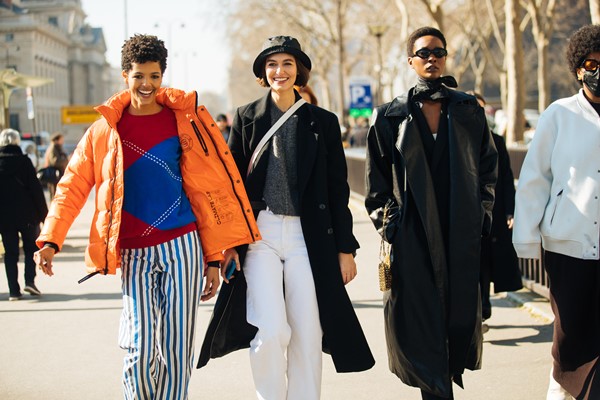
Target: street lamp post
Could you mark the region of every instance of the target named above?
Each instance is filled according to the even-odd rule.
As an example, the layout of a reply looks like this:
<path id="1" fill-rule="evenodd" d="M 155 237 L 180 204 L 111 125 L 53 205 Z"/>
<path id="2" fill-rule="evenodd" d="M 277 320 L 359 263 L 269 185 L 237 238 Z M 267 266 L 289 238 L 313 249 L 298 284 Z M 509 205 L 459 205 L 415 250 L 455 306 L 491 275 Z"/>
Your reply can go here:
<path id="1" fill-rule="evenodd" d="M 376 38 L 377 44 L 377 56 L 378 60 L 377 71 L 377 88 L 376 92 L 375 101 L 376 105 L 381 104 L 382 100 L 382 81 L 383 59 L 382 49 L 381 42 L 382 37 L 387 31 L 389 27 L 388 25 L 380 24 L 372 24 L 368 26 L 370 34 Z"/>
<path id="2" fill-rule="evenodd" d="M 128 29 L 128 4 L 127 0 L 124 0 L 124 11 L 123 15 L 124 19 L 124 40 L 126 40 L 129 38 Z"/>
<path id="3" fill-rule="evenodd" d="M 173 26 L 181 28 L 185 28 L 185 24 L 180 21 L 167 21 L 165 23 L 167 27 L 167 45 L 172 53 L 174 49 L 172 40 Z M 173 87 L 172 74 L 173 68 L 170 66 L 168 72 L 168 86 Z M 156 22 L 154 25 L 155 28 L 160 28 L 162 23 Z"/>

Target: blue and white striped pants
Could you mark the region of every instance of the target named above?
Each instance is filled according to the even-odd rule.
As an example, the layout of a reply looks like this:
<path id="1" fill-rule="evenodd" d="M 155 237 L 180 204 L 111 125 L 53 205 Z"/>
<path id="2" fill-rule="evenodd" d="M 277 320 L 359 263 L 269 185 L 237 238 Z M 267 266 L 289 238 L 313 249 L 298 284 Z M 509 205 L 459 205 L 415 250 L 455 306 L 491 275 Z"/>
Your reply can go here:
<path id="1" fill-rule="evenodd" d="M 202 252 L 198 233 L 195 231 L 172 240 L 152 247 L 122 250 L 122 276 L 123 310 L 121 318 L 119 337 L 119 346 L 128 351 L 124 359 L 123 383 L 124 387 L 124 398 L 128 400 L 151 399 L 177 400 L 186 399 L 189 380 L 193 366 L 195 324 L 202 280 Z"/>

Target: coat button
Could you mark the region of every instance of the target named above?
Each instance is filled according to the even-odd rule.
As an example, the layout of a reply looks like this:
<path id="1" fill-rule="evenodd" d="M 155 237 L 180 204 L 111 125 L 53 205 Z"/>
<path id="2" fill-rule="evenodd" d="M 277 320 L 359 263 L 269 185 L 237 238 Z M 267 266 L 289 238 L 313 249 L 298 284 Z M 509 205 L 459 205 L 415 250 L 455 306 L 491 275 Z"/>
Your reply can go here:
<path id="1" fill-rule="evenodd" d="M 319 203 L 319 209 L 321 210 L 325 210 L 326 208 L 325 204 L 321 203 L 320 205 Z"/>
<path id="2" fill-rule="evenodd" d="M 327 234 L 329 234 L 329 235 L 333 234 L 333 228 L 328 228 L 327 230 Z"/>

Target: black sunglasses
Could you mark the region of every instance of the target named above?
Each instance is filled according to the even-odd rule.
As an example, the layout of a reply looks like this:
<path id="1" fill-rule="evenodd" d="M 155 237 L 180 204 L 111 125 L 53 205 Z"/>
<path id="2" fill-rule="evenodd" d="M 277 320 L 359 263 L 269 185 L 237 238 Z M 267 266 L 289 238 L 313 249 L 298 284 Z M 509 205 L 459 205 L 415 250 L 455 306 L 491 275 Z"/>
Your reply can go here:
<path id="1" fill-rule="evenodd" d="M 598 68 L 600 64 L 600 62 L 596 60 L 592 59 L 585 59 L 582 63 L 580 67 L 580 68 L 584 68 L 587 71 L 591 72 L 595 72 Z"/>
<path id="2" fill-rule="evenodd" d="M 422 48 L 418 50 L 417 50 L 414 55 L 419 57 L 420 58 L 425 59 L 429 58 L 432 53 L 436 58 L 441 58 L 447 56 L 448 53 L 446 49 L 442 48 L 435 48 L 431 50 L 431 49 L 426 48 Z"/>

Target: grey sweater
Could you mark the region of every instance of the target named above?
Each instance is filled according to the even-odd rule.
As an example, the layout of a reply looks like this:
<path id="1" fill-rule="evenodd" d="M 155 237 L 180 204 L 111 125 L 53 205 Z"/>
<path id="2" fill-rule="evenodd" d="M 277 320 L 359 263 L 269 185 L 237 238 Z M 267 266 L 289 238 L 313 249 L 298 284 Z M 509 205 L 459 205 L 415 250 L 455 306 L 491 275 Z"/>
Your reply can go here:
<path id="1" fill-rule="evenodd" d="M 263 197 L 269 209 L 275 214 L 290 216 L 299 216 L 299 200 L 297 180 L 297 137 L 298 115 L 292 115 L 276 132 L 273 136 L 271 144 Z M 271 103 L 270 107 L 271 123 L 272 125 L 284 114 L 275 104 Z"/>

